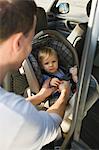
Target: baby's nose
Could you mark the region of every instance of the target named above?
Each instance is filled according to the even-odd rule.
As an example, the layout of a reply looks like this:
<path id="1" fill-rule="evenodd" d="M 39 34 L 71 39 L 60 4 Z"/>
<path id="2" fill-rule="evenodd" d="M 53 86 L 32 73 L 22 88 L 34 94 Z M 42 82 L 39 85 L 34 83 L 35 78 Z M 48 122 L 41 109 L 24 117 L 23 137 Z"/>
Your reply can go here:
<path id="1" fill-rule="evenodd" d="M 50 62 L 49 66 L 53 66 L 52 62 L 51 64 Z"/>

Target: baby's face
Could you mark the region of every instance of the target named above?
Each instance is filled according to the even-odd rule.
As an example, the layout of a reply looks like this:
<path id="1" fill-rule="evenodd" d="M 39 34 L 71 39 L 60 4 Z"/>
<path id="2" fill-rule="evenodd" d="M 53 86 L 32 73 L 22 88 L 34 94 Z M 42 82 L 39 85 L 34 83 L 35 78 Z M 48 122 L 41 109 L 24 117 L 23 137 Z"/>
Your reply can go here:
<path id="1" fill-rule="evenodd" d="M 47 56 L 43 59 L 42 64 L 44 70 L 50 73 L 55 73 L 58 69 L 58 60 L 57 56 L 53 55 L 49 56 Z"/>

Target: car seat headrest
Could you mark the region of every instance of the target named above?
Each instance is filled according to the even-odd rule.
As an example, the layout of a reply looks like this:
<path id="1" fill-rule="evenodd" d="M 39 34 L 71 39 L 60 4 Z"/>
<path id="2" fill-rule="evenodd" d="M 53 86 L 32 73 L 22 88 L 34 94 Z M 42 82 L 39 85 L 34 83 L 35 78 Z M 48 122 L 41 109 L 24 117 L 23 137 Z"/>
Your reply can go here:
<path id="1" fill-rule="evenodd" d="M 32 87 L 31 82 L 32 81 L 28 82 L 31 88 L 30 88 L 33 93 L 37 93 L 38 89 L 39 91 L 39 87 L 41 87 L 42 83 L 42 74 L 39 62 L 38 61 L 38 53 L 41 48 L 47 46 L 52 48 L 56 50 L 58 54 L 59 58 L 59 62 L 60 62 L 59 64 L 60 66 L 66 68 L 64 69 L 68 69 L 68 67 L 76 65 L 79 67 L 78 57 L 76 52 L 74 48 L 71 45 L 65 38 L 64 36 L 63 36 L 59 33 L 55 31 L 51 30 L 44 30 L 46 31 L 42 31 L 37 34 L 36 35 L 34 38 L 32 45 L 32 47 L 33 51 L 32 51 L 30 56 L 28 58 L 31 65 L 31 69 L 32 67 L 35 74 L 36 79 L 37 77 L 37 81 L 39 84 L 35 90 L 35 92 Z M 29 73 L 32 74 L 32 71 Z M 27 74 L 27 71 L 26 72 Z M 28 77 L 28 74 L 27 75 Z M 35 79 L 34 80 L 35 82 Z"/>
<path id="2" fill-rule="evenodd" d="M 37 7 L 37 20 L 36 29 L 36 33 L 41 32 L 39 31 L 43 30 L 47 29 L 47 18 L 45 10 L 41 7 Z"/>
<path id="3" fill-rule="evenodd" d="M 49 38 L 48 41 L 46 37 L 45 41 L 46 40 L 45 42 L 43 37 L 43 41 L 42 39 L 39 43 L 39 40 L 37 40 L 37 43 L 33 44 L 33 49 L 32 53 L 33 55 L 36 59 L 37 61 L 38 59 L 38 53 L 41 48 L 47 46 L 52 48 L 57 51 L 59 58 L 59 63 L 60 61 L 59 65 L 66 68 L 69 66 L 72 66 L 73 64 L 73 59 L 72 54 L 68 48 L 62 43 L 54 39 Z"/>

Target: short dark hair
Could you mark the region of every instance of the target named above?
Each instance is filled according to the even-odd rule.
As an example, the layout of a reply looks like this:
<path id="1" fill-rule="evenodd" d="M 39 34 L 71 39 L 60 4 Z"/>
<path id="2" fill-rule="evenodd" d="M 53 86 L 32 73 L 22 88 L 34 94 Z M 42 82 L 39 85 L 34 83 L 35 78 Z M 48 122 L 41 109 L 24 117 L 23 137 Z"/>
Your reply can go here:
<path id="1" fill-rule="evenodd" d="M 9 37 L 15 33 L 23 32 L 23 34 L 26 34 L 32 29 L 33 25 L 34 17 L 36 14 L 37 8 L 35 2 L 32 0 L 0 0 L 0 41 L 3 41 L 9 38 Z"/>

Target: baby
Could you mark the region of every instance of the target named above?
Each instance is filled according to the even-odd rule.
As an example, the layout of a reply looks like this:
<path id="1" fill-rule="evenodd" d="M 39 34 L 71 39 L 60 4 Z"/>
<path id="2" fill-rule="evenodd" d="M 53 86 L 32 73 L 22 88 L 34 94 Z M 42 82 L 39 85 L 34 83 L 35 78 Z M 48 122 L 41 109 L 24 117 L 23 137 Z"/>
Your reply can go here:
<path id="1" fill-rule="evenodd" d="M 56 92 L 53 93 L 50 99 L 57 98 L 59 95 L 59 88 L 58 88 L 62 83 L 66 81 L 70 81 L 71 84 L 74 84 L 74 90 L 73 88 L 74 92 L 76 90 L 76 86 L 75 86 L 78 81 L 77 74 L 77 67 L 75 66 L 67 69 L 67 70 L 60 66 L 59 65 L 57 52 L 53 49 L 49 47 L 44 47 L 39 51 L 38 56 L 38 60 L 41 67 L 42 73 L 43 74 L 42 83 L 49 78 L 51 78 L 50 85 L 51 86 L 57 87 L 56 88 Z M 65 120 L 67 121 L 69 114 L 70 116 L 71 111 L 71 107 L 69 105 L 68 110 L 66 110 L 65 116 Z M 62 123 L 64 127 L 64 122 L 62 122 Z M 52 101 L 51 105 L 53 103 L 53 99 Z M 70 120 L 69 121 L 70 123 Z"/>
<path id="2" fill-rule="evenodd" d="M 75 66 L 68 69 L 67 70 L 60 66 L 59 67 L 58 58 L 57 52 L 53 49 L 49 47 L 45 47 L 39 51 L 38 57 L 39 63 L 40 63 L 43 75 L 43 79 L 42 79 L 43 81 L 41 82 L 43 82 L 50 77 L 51 78 L 50 85 L 51 86 L 55 86 L 58 90 L 58 86 L 65 80 L 67 81 L 72 79 L 74 83 L 77 83 L 77 67 Z"/>

